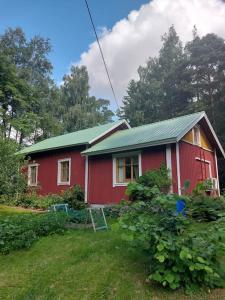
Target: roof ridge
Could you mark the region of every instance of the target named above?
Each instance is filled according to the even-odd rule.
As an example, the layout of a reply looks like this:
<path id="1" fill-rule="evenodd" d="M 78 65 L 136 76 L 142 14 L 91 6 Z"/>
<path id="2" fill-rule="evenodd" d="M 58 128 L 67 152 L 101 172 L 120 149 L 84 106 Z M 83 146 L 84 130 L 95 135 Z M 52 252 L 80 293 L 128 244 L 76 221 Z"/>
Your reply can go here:
<path id="1" fill-rule="evenodd" d="M 150 123 L 141 125 L 139 126 L 132 127 L 125 130 L 130 130 L 139 128 L 155 124 L 160 123 L 162 123 L 168 121 L 173 120 L 184 117 L 191 116 L 197 114 L 202 114 L 204 113 L 205 115 L 205 111 L 199 111 L 201 112 L 197 112 L 185 115 L 175 117 L 168 119 L 163 120 Z"/>

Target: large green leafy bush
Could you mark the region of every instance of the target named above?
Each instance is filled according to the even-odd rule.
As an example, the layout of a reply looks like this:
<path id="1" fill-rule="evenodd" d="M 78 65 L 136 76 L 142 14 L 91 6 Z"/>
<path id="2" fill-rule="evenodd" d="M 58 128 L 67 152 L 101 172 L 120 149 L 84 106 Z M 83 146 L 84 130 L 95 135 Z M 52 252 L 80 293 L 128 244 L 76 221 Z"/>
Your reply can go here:
<path id="1" fill-rule="evenodd" d="M 138 178 L 136 182 L 130 182 L 127 188 L 126 193 L 131 201 L 135 201 L 140 200 L 144 201 L 146 200 L 150 200 L 161 193 L 168 193 L 171 185 L 171 180 L 169 175 L 169 171 L 163 163 L 159 169 L 155 169 L 148 171 Z"/>
<path id="2" fill-rule="evenodd" d="M 224 277 L 220 262 L 221 256 L 225 249 L 224 238 L 225 240 L 225 220 L 222 218 L 215 222 L 198 224 L 195 220 L 178 215 L 176 215 L 176 203 L 177 197 L 170 195 L 161 195 L 149 201 L 143 201 L 135 202 L 130 206 L 130 210 L 120 218 L 119 225 L 123 230 L 123 237 L 135 246 L 142 247 L 146 252 L 149 258 L 149 278 L 165 287 L 176 289 L 183 286 L 187 290 L 192 291 L 202 286 L 212 287 L 223 286 Z"/>
<path id="3" fill-rule="evenodd" d="M 69 207 L 74 209 L 77 210 L 84 209 L 86 206 L 84 199 L 84 192 L 82 188 L 78 185 L 74 185 L 74 186 L 68 189 L 62 194 L 63 202 L 69 204 Z"/>
<path id="4" fill-rule="evenodd" d="M 42 236 L 44 236 L 55 233 L 60 233 L 64 231 L 68 216 L 62 213 L 40 213 L 38 214 L 32 214 L 9 216 L 3 217 L 2 215 L 0 218 L 0 253 L 6 254 L 14 250 L 30 247 L 34 241 L 38 239 Z"/>

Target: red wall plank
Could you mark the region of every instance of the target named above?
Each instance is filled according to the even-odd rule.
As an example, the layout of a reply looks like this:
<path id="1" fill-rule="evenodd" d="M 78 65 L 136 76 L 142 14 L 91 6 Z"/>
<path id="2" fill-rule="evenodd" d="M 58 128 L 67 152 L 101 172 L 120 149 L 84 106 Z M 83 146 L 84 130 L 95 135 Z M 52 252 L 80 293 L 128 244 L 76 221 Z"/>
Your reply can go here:
<path id="1" fill-rule="evenodd" d="M 113 169 L 112 155 L 103 155 L 101 156 L 89 157 L 89 183 L 88 202 L 91 204 L 106 204 L 119 203 L 123 199 L 127 199 L 127 196 L 125 194 L 126 187 L 120 186 L 113 187 Z M 161 147 L 157 147 L 147 148 L 142 150 L 142 173 L 143 173 L 150 169 L 159 168 L 162 163 L 166 163 L 165 145 Z"/>
<path id="2" fill-rule="evenodd" d="M 196 185 L 199 181 L 207 179 L 209 176 L 209 164 L 196 160 L 196 156 L 202 159 L 210 161 L 212 173 L 212 177 L 216 177 L 216 169 L 214 153 L 210 151 L 202 149 L 199 147 L 185 142 L 181 142 L 179 143 L 180 151 L 180 158 L 181 180 L 181 187 L 183 187 L 185 180 L 189 180 L 190 182 L 190 187 L 187 192 L 191 192 Z"/>
<path id="3" fill-rule="evenodd" d="M 39 164 L 38 171 L 38 182 L 40 187 L 37 191 L 39 194 L 44 195 L 51 193 L 52 194 L 57 194 L 75 184 L 81 185 L 84 190 L 85 174 L 85 158 L 81 156 L 80 152 L 84 150 L 84 147 L 77 147 L 77 148 L 66 150 L 56 150 L 38 154 L 33 154 L 31 157 L 30 163 L 35 162 Z M 58 159 L 71 158 L 71 176 L 70 185 L 57 185 L 57 179 Z"/>

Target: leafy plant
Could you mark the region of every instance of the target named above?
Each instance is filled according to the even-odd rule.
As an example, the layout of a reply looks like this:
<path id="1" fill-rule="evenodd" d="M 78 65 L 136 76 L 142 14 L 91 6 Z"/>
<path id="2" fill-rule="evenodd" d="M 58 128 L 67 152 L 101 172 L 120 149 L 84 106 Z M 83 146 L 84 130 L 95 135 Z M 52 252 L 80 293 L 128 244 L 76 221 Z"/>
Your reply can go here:
<path id="1" fill-rule="evenodd" d="M 135 202 L 130 206 L 130 210 L 119 219 L 119 226 L 122 230 L 122 236 L 134 246 L 142 247 L 145 251 L 149 258 L 150 279 L 159 283 L 163 286 L 175 289 L 183 286 L 188 291 L 193 291 L 202 286 L 212 287 L 223 286 L 223 278 L 224 274 L 220 267 L 220 255 L 225 249 L 225 245 L 224 241 L 225 235 L 225 220 L 222 218 L 206 228 L 199 225 L 191 218 L 187 219 L 181 215 L 177 215 L 175 210 L 177 197 L 172 195 L 161 195 L 149 201 L 143 201 Z"/>
<path id="2" fill-rule="evenodd" d="M 78 185 L 74 185 L 74 186 L 66 190 L 62 193 L 63 202 L 66 203 L 68 203 L 70 207 L 76 210 L 82 209 L 86 207 L 86 205 L 84 201 L 84 192 L 80 186 Z"/>
<path id="3" fill-rule="evenodd" d="M 225 199 L 222 197 L 213 198 L 208 196 L 200 195 L 198 195 L 190 198 L 188 203 L 188 213 L 190 217 L 198 221 L 203 222 L 207 222 L 214 221 L 220 218 L 225 215 Z"/>
<path id="4" fill-rule="evenodd" d="M 31 214 L 10 216 L 4 217 L 0 216 L 0 253 L 7 254 L 13 250 L 28 248 L 32 245 L 35 240 L 39 239 L 39 237 L 44 236 L 55 233 L 60 233 L 64 231 L 68 216 L 62 213 L 41 213 L 39 214 Z"/>
<path id="5" fill-rule="evenodd" d="M 207 192 L 210 188 L 211 190 L 212 184 L 210 180 L 206 180 L 204 181 L 198 182 L 192 192 L 193 195 L 196 196 L 202 195 L 206 194 L 206 190 Z"/>
<path id="6" fill-rule="evenodd" d="M 169 176 L 169 171 L 163 163 L 160 168 L 148 171 L 138 178 L 136 182 L 133 182 L 129 183 L 127 188 L 126 193 L 131 201 L 136 201 L 138 200 L 143 201 L 150 200 L 161 193 L 161 192 L 168 193 L 169 189 L 171 185 L 171 180 Z"/>

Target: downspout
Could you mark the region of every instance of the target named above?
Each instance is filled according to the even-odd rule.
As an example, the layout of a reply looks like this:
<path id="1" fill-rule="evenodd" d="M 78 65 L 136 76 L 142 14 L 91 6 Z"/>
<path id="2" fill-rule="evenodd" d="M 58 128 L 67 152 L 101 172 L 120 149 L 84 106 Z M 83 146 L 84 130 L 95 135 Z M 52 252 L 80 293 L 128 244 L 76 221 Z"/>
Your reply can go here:
<path id="1" fill-rule="evenodd" d="M 220 196 L 220 188 L 219 181 L 218 168 L 217 159 L 216 148 L 214 151 L 215 164 L 216 168 L 217 183 L 218 192 L 218 196 Z"/>
<path id="2" fill-rule="evenodd" d="M 178 195 L 181 195 L 181 187 L 180 172 L 180 161 L 179 146 L 179 142 L 177 142 L 176 145 L 176 159 L 177 175 L 177 183 L 178 191 Z"/>
<path id="3" fill-rule="evenodd" d="M 172 161 L 171 146 L 169 143 L 167 146 L 166 144 L 166 162 L 167 168 L 169 171 L 169 176 L 172 181 Z M 171 193 L 173 193 L 173 183 L 171 183 L 170 192 Z"/>
<path id="4" fill-rule="evenodd" d="M 85 159 L 85 203 L 88 203 L 88 185 L 89 169 L 89 164 L 88 157 L 86 154 Z M 87 145 L 86 150 L 88 147 Z"/>

